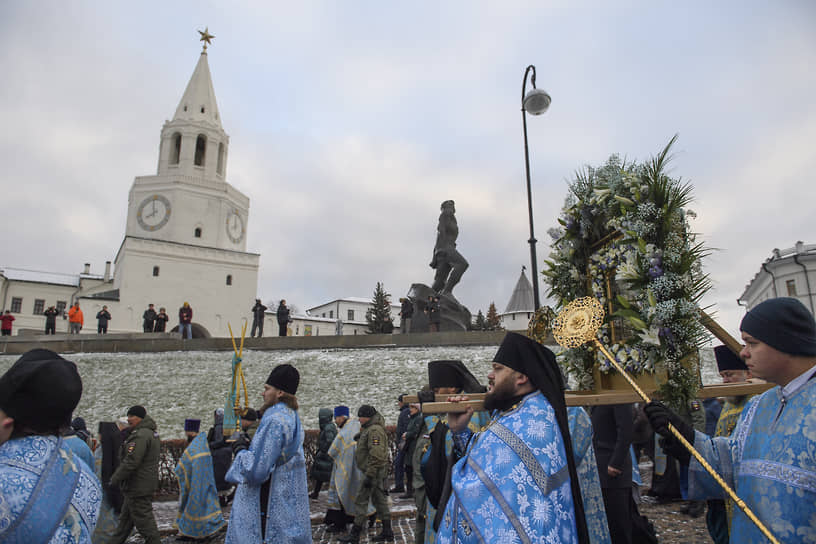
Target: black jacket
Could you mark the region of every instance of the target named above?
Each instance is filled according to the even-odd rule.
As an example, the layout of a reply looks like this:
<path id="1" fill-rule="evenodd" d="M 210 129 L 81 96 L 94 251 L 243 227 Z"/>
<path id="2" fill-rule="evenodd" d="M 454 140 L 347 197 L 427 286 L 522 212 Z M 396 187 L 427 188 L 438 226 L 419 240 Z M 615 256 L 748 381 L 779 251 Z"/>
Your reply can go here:
<path id="1" fill-rule="evenodd" d="M 634 425 L 632 404 L 594 406 L 592 410 L 591 417 L 594 433 L 593 440 L 598 468 L 600 483 L 602 488 L 630 488 L 632 484 L 632 464 L 630 450 Z M 609 476 L 607 470 L 608 465 L 623 471 L 616 477 Z"/>
<path id="2" fill-rule="evenodd" d="M 147 309 L 143 314 L 144 325 L 148 324 L 152 326 L 155 320 L 157 313 L 154 309 Z"/>
<path id="3" fill-rule="evenodd" d="M 265 315 L 265 311 L 266 311 L 268 307 L 259 302 L 256 303 L 251 310 L 253 315 L 254 319 L 260 321 L 264 319 Z"/>
<path id="4" fill-rule="evenodd" d="M 96 317 L 100 325 L 107 325 L 108 321 L 111 320 L 111 314 L 106 310 L 102 311 L 99 311 L 96 315 Z"/>
<path id="5" fill-rule="evenodd" d="M 277 320 L 279 324 L 287 324 L 290 320 L 290 315 L 289 308 L 283 304 L 279 304 L 277 311 Z"/>

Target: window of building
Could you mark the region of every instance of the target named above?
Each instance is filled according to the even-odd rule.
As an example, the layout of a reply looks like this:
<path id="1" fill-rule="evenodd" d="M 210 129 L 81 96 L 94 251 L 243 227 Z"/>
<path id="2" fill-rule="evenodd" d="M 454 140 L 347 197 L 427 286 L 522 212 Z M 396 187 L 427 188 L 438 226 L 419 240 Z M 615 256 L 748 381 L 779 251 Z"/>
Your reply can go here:
<path id="1" fill-rule="evenodd" d="M 174 133 L 172 139 L 172 143 L 170 159 L 170 164 L 178 164 L 179 162 L 181 146 L 181 142 L 182 138 L 180 133 Z"/>
<path id="2" fill-rule="evenodd" d="M 226 285 L 231 286 L 232 284 L 232 275 L 227 275 L 226 278 Z"/>
<path id="3" fill-rule="evenodd" d="M 35 299 L 34 306 L 33 314 L 36 315 L 40 315 L 42 314 L 44 310 L 45 300 L 43 299 Z"/>
<path id="4" fill-rule="evenodd" d="M 333 310 L 329 312 L 329 317 L 331 318 L 335 317 L 333 315 Z"/>
<path id="5" fill-rule="evenodd" d="M 200 227 L 196 227 L 194 231 L 194 237 L 199 238 L 201 238 L 202 233 L 202 229 Z"/>
<path id="6" fill-rule="evenodd" d="M 356 327 L 353 331 L 354 335 L 357 335 L 357 330 Z"/>
<path id="7" fill-rule="evenodd" d="M 201 106 L 200 111 L 202 114 L 205 113 L 205 107 L 203 106 Z"/>
<path id="8" fill-rule="evenodd" d="M 217 167 L 217 173 L 222 176 L 224 172 L 224 163 L 225 147 L 222 141 L 218 146 Z"/>
<path id="9" fill-rule="evenodd" d="M 354 320 L 354 311 L 353 309 L 349 309 L 347 313 L 347 320 L 352 321 Z"/>
<path id="10" fill-rule="evenodd" d="M 325 318 L 326 317 L 326 313 L 324 311 L 321 315 L 321 317 Z"/>
<path id="11" fill-rule="evenodd" d="M 23 299 L 20 297 L 12 297 L 11 303 L 10 310 L 13 313 L 19 313 L 21 312 L 22 302 Z"/>
<path id="12" fill-rule="evenodd" d="M 153 269 L 152 274 L 154 277 L 158 277 L 160 272 L 160 267 L 158 266 L 154 266 Z"/>
<path id="13" fill-rule="evenodd" d="M 788 296 L 796 296 L 796 284 L 795 279 L 791 279 L 786 281 L 786 285 L 787 291 Z"/>
<path id="14" fill-rule="evenodd" d="M 206 157 L 206 136 L 202 134 L 199 134 L 196 140 L 196 145 L 194 161 L 195 166 L 204 166 Z"/>
<path id="15" fill-rule="evenodd" d="M 186 105 L 184 105 L 183 110 L 184 112 L 188 111 L 188 106 Z"/>
<path id="16" fill-rule="evenodd" d="M 67 301 L 57 301 L 56 308 L 59 314 L 63 313 L 67 305 Z"/>

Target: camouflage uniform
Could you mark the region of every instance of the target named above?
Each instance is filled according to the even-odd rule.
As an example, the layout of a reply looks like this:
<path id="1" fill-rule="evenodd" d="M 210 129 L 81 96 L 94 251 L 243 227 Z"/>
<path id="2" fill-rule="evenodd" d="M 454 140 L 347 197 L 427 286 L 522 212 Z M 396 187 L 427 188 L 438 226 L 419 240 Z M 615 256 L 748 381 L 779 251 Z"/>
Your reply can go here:
<path id="1" fill-rule="evenodd" d="M 367 487 L 365 483 L 357 495 L 355 502 L 355 525 L 362 526 L 366 519 L 366 512 L 370 499 L 378 516 L 383 521 L 390 521 L 390 511 L 387 498 L 384 491 L 383 483 L 388 474 L 389 462 L 389 451 L 383 416 L 376 412 L 366 424 L 362 426 L 355 455 L 355 462 L 365 476 L 366 481 L 370 481 L 371 486 Z"/>
<path id="2" fill-rule="evenodd" d="M 124 498 L 118 526 L 114 534 L 109 540 L 109 544 L 120 544 L 128 538 L 134 526 L 144 538 L 146 544 L 160 544 L 160 536 L 152 510 L 152 497 L 158 486 L 158 467 L 161 446 L 155 423 L 148 414 L 144 419 L 132 428 L 129 434 L 122 444 L 120 465 L 111 477 L 110 483 L 120 485 Z"/>

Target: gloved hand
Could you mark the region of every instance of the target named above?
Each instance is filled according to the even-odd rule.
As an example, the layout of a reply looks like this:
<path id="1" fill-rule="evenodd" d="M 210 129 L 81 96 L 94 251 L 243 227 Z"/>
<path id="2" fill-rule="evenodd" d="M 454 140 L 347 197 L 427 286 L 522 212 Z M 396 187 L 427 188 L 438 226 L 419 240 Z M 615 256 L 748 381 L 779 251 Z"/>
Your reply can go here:
<path id="1" fill-rule="evenodd" d="M 674 436 L 668 428 L 669 424 L 673 425 L 688 442 L 693 445 L 694 441 L 694 429 L 679 416 L 671 411 L 659 401 L 654 401 L 644 405 L 644 411 L 654 431 L 664 437 L 659 442 L 662 448 L 668 453 L 679 460 L 681 464 L 688 465 L 690 458 L 690 453 Z"/>
<path id="2" fill-rule="evenodd" d="M 373 485 L 374 479 L 370 476 L 365 476 L 364 480 L 362 484 L 364 488 L 369 489 L 373 487 Z"/>
<path id="3" fill-rule="evenodd" d="M 244 432 L 237 437 L 237 439 L 231 444 L 233 455 L 237 455 L 241 451 L 248 449 L 250 444 L 250 439 Z"/>

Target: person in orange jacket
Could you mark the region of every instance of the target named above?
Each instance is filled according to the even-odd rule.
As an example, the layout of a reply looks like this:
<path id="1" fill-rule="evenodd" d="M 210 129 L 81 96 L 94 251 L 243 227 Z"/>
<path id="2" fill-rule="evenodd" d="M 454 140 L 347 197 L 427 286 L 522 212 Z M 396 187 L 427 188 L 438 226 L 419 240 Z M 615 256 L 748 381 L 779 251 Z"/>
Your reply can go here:
<path id="1" fill-rule="evenodd" d="M 78 301 L 69 309 L 68 313 L 70 332 L 72 334 L 79 334 L 84 322 L 83 314 L 80 308 L 79 302 Z"/>

